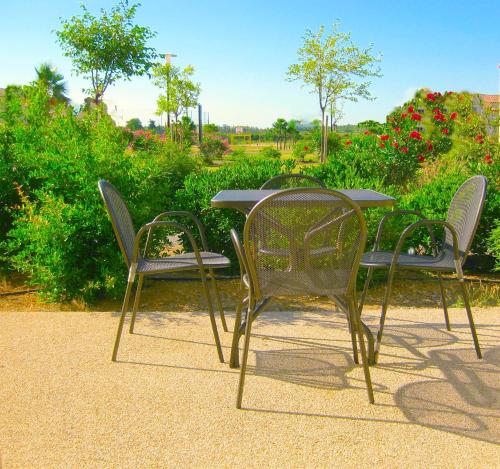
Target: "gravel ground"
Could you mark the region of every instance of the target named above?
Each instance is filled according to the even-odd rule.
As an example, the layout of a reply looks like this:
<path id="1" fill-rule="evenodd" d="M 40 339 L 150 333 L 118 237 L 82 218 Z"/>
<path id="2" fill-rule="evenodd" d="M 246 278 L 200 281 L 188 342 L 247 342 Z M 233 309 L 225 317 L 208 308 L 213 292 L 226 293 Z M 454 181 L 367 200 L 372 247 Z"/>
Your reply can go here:
<path id="1" fill-rule="evenodd" d="M 255 322 L 242 411 L 235 408 L 238 372 L 218 362 L 207 315 L 203 311 L 159 312 L 154 310 L 139 316 L 135 334 L 124 333 L 117 364 L 109 360 L 119 315 L 115 312 L 55 311 L 5 311 L 0 313 L 0 462 L 1 468 L 58 467 L 285 467 L 500 467 L 500 307 L 475 308 L 474 313 L 485 360 L 476 360 L 463 309 L 450 309 L 453 329 L 450 333 L 443 326 L 442 312 L 436 308 L 390 308 L 379 364 L 372 369 L 376 405 L 368 404 L 362 369 L 353 363 L 345 318 L 323 303 L 302 309 L 274 305 Z M 220 329 L 227 363 L 232 335 Z M 375 327 L 377 310 L 371 309 L 364 314 L 367 323 Z M 228 314 L 230 328 L 234 317 Z"/>

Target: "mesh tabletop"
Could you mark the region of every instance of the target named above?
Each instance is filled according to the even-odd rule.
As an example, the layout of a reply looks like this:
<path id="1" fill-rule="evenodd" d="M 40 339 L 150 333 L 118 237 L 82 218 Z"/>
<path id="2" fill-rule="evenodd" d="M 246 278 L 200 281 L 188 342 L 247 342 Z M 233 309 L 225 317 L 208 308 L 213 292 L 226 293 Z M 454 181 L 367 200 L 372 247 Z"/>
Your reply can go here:
<path id="1" fill-rule="evenodd" d="M 253 207 L 258 202 L 268 196 L 279 191 L 277 190 L 222 190 L 216 196 L 212 198 L 211 203 L 212 207 L 217 208 L 231 208 L 243 211 L 247 211 Z M 346 189 L 337 191 L 350 198 L 362 208 L 379 207 L 390 207 L 394 205 L 396 201 L 393 197 L 368 189 Z"/>

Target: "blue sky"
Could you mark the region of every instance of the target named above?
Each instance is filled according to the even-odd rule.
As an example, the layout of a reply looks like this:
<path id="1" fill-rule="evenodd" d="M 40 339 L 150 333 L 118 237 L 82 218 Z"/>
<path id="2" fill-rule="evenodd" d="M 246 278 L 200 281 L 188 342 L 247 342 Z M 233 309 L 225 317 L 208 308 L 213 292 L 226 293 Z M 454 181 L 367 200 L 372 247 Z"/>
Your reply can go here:
<path id="1" fill-rule="evenodd" d="M 382 120 L 391 109 L 411 96 L 417 88 L 428 87 L 434 90 L 464 90 L 497 95 L 499 87 L 500 39 L 500 2 L 496 1 L 355 1 L 322 0 L 254 1 L 250 2 L 185 0 L 176 2 L 143 0 L 136 19 L 139 24 L 150 26 L 157 34 L 151 45 L 159 51 L 177 53 L 175 63 L 182 66 L 192 64 L 196 70 L 195 78 L 202 86 L 201 102 L 210 115 L 210 122 L 268 126 L 278 117 L 308 120 L 318 117 L 317 99 L 298 84 L 285 81 L 286 69 L 296 58 L 296 52 L 306 29 L 317 30 L 322 24 L 328 27 L 336 20 L 340 21 L 342 30 L 351 32 L 354 42 L 362 47 L 373 43 L 375 52 L 382 54 L 382 78 L 374 79 L 371 90 L 376 100 L 345 104 L 343 123 L 354 123 L 368 119 Z M 34 67 L 44 61 L 52 62 L 67 78 L 70 97 L 76 102 L 83 102 L 84 95 L 81 90 L 88 85 L 80 78 L 71 73 L 71 62 L 63 56 L 52 31 L 60 26 L 59 17 L 67 18 L 80 12 L 78 0 L 35 1 L 31 0 L 0 0 L 0 87 L 15 83 L 26 83 L 34 78 Z M 118 122 L 139 116 L 144 122 L 153 117 L 159 92 L 146 77 L 119 82 L 106 92 L 105 99 Z M 86 0 L 85 4 L 96 14 L 101 7 L 108 9 L 115 2 Z"/>

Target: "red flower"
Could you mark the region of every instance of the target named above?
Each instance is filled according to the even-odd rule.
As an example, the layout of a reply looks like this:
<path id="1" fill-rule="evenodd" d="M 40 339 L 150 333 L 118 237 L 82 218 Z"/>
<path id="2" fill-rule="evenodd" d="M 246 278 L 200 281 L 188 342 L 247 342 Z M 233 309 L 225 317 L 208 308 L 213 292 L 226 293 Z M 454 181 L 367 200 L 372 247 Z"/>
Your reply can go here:
<path id="1" fill-rule="evenodd" d="M 406 118 L 408 114 L 406 113 L 402 113 L 401 117 L 404 118 Z"/>
<path id="2" fill-rule="evenodd" d="M 303 150 L 304 148 L 304 151 L 307 151 L 305 152 L 309 151 L 309 147 L 308 146 L 304 146 Z"/>
<path id="3" fill-rule="evenodd" d="M 441 131 L 443 134 L 448 135 L 449 133 L 449 129 L 445 128 L 444 127 Z"/>
<path id="4" fill-rule="evenodd" d="M 427 143 L 427 149 L 428 151 L 432 151 L 433 147 L 432 143 L 430 143 L 432 142 L 428 140 L 426 143 Z"/>
<path id="5" fill-rule="evenodd" d="M 386 147 L 385 143 L 380 143 L 379 146 L 381 148 L 385 148 Z"/>
<path id="6" fill-rule="evenodd" d="M 380 138 L 381 140 L 385 141 L 389 139 L 389 135 L 385 134 L 383 135 L 381 135 Z"/>
<path id="7" fill-rule="evenodd" d="M 414 108 L 411 104 L 408 108 L 408 113 L 412 113 L 414 112 Z"/>
<path id="8" fill-rule="evenodd" d="M 476 142 L 480 143 L 480 144 L 484 143 L 483 136 L 479 134 L 475 137 Z"/>
<path id="9" fill-rule="evenodd" d="M 490 154 L 488 154 L 485 156 L 485 160 L 486 164 L 492 164 L 492 159 Z"/>
<path id="10" fill-rule="evenodd" d="M 394 127 L 394 131 L 397 133 L 400 133 L 400 129 L 401 131 L 400 127 Z"/>
<path id="11" fill-rule="evenodd" d="M 346 147 L 347 146 L 348 146 L 352 144 L 352 141 L 348 140 L 345 142 Z"/>
<path id="12" fill-rule="evenodd" d="M 365 135 L 370 135 L 371 133 L 371 132 L 367 130 L 365 131 L 364 132 Z"/>
<path id="13" fill-rule="evenodd" d="M 401 152 L 407 154 L 409 149 L 407 148 L 409 147 L 402 147 L 401 150 Z"/>
<path id="14" fill-rule="evenodd" d="M 423 139 L 422 138 L 421 134 L 417 131 L 415 130 L 411 132 L 409 136 L 414 139 L 419 140 Z"/>
<path id="15" fill-rule="evenodd" d="M 435 101 L 435 95 L 432 93 L 428 93 L 426 96 L 427 99 L 431 101 Z"/>
<path id="16" fill-rule="evenodd" d="M 425 161 L 425 157 L 421 154 L 419 156 L 418 154 L 418 159 L 420 162 L 424 162 Z"/>
<path id="17" fill-rule="evenodd" d="M 458 113 L 456 112 L 452 112 L 450 116 L 451 121 L 452 120 L 454 120 L 458 117 Z"/>
<path id="18" fill-rule="evenodd" d="M 391 146 L 397 149 L 399 146 L 398 142 L 397 141 L 393 141 L 391 144 Z"/>
<path id="19" fill-rule="evenodd" d="M 436 120 L 441 120 L 441 116 L 443 115 L 440 114 L 435 114 L 433 118 Z"/>
<path id="20" fill-rule="evenodd" d="M 413 113 L 411 117 L 412 120 L 419 121 L 421 120 L 421 115 L 417 113 Z"/>
<path id="21" fill-rule="evenodd" d="M 452 91 L 448 91 L 447 93 L 448 95 L 452 95 L 454 93 Z"/>

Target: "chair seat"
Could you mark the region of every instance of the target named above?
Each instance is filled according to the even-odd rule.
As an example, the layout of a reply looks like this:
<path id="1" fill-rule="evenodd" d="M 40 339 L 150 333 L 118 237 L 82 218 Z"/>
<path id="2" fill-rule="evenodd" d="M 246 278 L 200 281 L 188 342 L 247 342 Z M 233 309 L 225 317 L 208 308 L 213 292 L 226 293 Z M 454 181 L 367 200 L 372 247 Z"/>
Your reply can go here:
<path id="1" fill-rule="evenodd" d="M 401 253 L 397 261 L 398 268 L 407 269 L 421 269 L 441 271 L 454 271 L 455 269 L 453 257 L 451 255 L 447 254 L 437 257 L 420 255 L 412 255 Z M 365 267 L 384 268 L 389 268 L 392 262 L 393 254 L 392 252 L 379 251 L 369 252 L 363 254 L 360 264 Z"/>
<path id="2" fill-rule="evenodd" d="M 139 261 L 137 269 L 137 273 L 150 274 L 186 270 L 198 270 L 199 267 L 194 252 L 190 252 L 171 256 L 166 258 L 156 259 L 150 259 L 144 258 Z M 204 266 L 215 269 L 222 268 L 230 267 L 230 260 L 221 254 L 203 251 L 200 251 L 200 255 Z"/>

